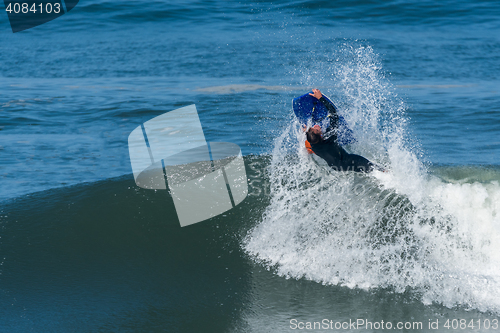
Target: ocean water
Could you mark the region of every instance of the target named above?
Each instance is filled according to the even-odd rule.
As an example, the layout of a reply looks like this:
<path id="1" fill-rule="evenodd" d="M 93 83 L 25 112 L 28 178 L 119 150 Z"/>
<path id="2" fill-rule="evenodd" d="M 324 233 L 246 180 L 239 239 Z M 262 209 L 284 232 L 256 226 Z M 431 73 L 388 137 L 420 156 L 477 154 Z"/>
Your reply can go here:
<path id="1" fill-rule="evenodd" d="M 80 1 L 72 11 L 49 23 L 13 34 L 6 14 L 0 15 L 0 332 L 257 332 L 336 331 L 335 324 L 363 320 L 364 325 L 336 330 L 363 332 L 386 331 L 492 332 L 500 329 L 500 99 L 500 3 L 496 1 L 260 1 L 238 2 L 208 1 Z M 239 206 L 207 221 L 181 228 L 169 193 L 141 189 L 135 186 L 126 142 L 131 131 L 152 117 L 195 103 L 207 141 L 234 142 L 242 148 L 249 181 L 249 195 Z M 291 110 L 291 100 L 317 86 L 336 103 L 359 141 L 346 148 L 386 167 L 391 172 L 360 175 L 328 171 L 304 152 L 302 134 Z"/>

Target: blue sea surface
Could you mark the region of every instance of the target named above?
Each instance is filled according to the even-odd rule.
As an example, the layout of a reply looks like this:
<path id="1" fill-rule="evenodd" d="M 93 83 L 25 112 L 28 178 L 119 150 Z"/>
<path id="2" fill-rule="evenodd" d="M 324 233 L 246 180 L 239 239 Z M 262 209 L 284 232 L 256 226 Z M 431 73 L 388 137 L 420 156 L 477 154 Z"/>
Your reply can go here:
<path id="1" fill-rule="evenodd" d="M 497 319 L 499 305 L 484 301 L 483 307 L 432 299 L 428 301 L 393 290 L 389 284 L 351 290 L 343 285 L 323 285 L 321 279 L 274 274 L 263 263 L 249 258 L 241 244 L 247 232 L 260 223 L 273 195 L 249 199 L 226 217 L 221 216 L 203 225 L 179 229 L 172 203 L 160 208 L 162 199 L 135 187 L 128 151 L 128 135 L 147 120 L 180 107 L 196 104 L 207 141 L 224 141 L 239 144 L 246 161 L 264 173 L 276 147 L 275 141 L 294 121 L 291 100 L 317 87 L 330 97 L 343 112 L 359 112 L 359 117 L 350 119 L 354 130 L 363 139 L 362 115 L 379 111 L 381 120 L 397 111 L 404 120 L 404 145 L 431 173 L 449 182 L 476 182 L 496 185 L 500 179 L 500 2 L 491 0 L 471 1 L 445 0 L 441 1 L 373 0 L 343 1 L 127 1 L 81 0 L 72 11 L 55 20 L 25 31 L 12 33 L 6 12 L 0 16 L 0 332 L 90 332 L 201 331 L 205 332 L 290 331 L 289 319 L 301 316 L 305 320 L 366 317 L 370 319 L 423 320 L 442 318 Z M 497 205 L 487 214 L 497 224 Z M 495 205 L 496 187 L 485 202 Z M 497 279 L 488 271 L 485 278 Z"/>
<path id="2" fill-rule="evenodd" d="M 126 146 L 127 134 L 137 125 L 154 116 L 187 104 L 197 103 L 208 138 L 216 137 L 242 145 L 244 154 L 269 152 L 274 130 L 289 121 L 291 99 L 319 84 L 339 101 L 334 71 L 336 63 L 351 60 L 345 49 L 363 46 L 372 48 L 389 83 L 406 104 L 411 129 L 431 164 L 495 165 L 500 146 L 498 109 L 499 37 L 499 5 L 493 1 L 466 3 L 454 1 L 409 3 L 404 1 L 311 2 L 303 1 L 277 3 L 263 2 L 228 3 L 186 1 L 173 4 L 151 1 L 121 2 L 87 1 L 81 3 L 70 13 L 47 24 L 16 34 L 11 34 L 6 14 L 2 16 L 1 68 L 2 84 L 1 142 L 3 161 L 1 198 L 5 198 L 57 186 L 97 180 L 130 172 Z M 248 89 L 244 85 L 276 86 L 281 89 Z M 199 90 L 216 86 L 229 86 L 229 89 Z M 231 90 L 230 85 L 243 85 L 239 90 Z"/>

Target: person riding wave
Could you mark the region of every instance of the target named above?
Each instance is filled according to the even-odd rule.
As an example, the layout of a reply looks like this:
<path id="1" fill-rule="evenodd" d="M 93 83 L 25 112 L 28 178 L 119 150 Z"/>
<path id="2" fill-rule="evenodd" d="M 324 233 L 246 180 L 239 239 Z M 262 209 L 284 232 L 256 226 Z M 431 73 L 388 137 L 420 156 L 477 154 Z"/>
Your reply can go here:
<path id="1" fill-rule="evenodd" d="M 338 142 L 337 131 L 339 124 L 339 116 L 336 107 L 328 99 L 324 97 L 319 89 L 313 89 L 310 95 L 318 99 L 327 109 L 329 113 L 331 131 L 326 132 L 329 136 L 325 140 L 320 125 L 315 125 L 308 129 L 306 133 L 307 140 L 305 144 L 309 153 L 313 153 L 325 160 L 329 166 L 335 170 L 340 171 L 370 172 L 376 169 L 380 169 L 379 167 L 362 156 L 354 154 L 350 154 L 343 149 Z"/>

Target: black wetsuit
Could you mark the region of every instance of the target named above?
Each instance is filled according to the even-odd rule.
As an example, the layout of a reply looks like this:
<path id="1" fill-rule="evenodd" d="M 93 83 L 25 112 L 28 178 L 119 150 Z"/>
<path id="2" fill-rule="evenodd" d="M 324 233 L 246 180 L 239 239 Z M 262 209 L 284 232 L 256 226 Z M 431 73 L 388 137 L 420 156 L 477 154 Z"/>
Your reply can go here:
<path id="1" fill-rule="evenodd" d="M 336 170 L 342 171 L 371 172 L 374 168 L 374 164 L 362 156 L 348 153 L 338 144 L 336 130 L 337 129 L 339 120 L 336 108 L 333 104 L 328 101 L 325 97 L 322 97 L 318 100 L 323 103 L 329 112 L 330 124 L 331 131 L 324 133 L 328 138 L 315 144 L 311 144 L 312 151 L 327 162 L 329 166 Z"/>

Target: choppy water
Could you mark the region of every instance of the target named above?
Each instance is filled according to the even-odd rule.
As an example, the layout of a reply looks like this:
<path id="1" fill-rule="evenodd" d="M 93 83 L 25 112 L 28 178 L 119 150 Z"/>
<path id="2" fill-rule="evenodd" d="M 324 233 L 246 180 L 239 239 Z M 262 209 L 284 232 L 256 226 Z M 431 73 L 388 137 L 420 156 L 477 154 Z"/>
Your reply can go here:
<path id="1" fill-rule="evenodd" d="M 495 321 L 500 311 L 499 218 L 500 193 L 499 140 L 500 4 L 495 1 L 420 1 L 260 2 L 182 1 L 174 4 L 154 1 L 81 1 L 71 12 L 47 24 L 13 35 L 5 15 L 0 15 L 0 330 L 5 332 L 46 331 L 291 332 L 290 320 L 319 321 L 325 318 L 341 322 L 359 318 L 374 321 L 420 321 L 428 332 L 428 321 L 439 319 L 441 332 L 447 319 Z M 242 148 L 250 182 L 250 196 L 234 209 L 209 221 L 180 229 L 172 200 L 166 192 L 141 190 L 133 183 L 126 139 L 136 126 L 163 113 L 195 102 L 207 140 L 234 142 Z M 304 140 L 292 116 L 291 99 L 314 87 L 318 87 L 336 102 L 359 140 L 348 149 L 386 166 L 392 172 L 367 176 L 331 173 L 312 161 L 301 148 Z"/>

